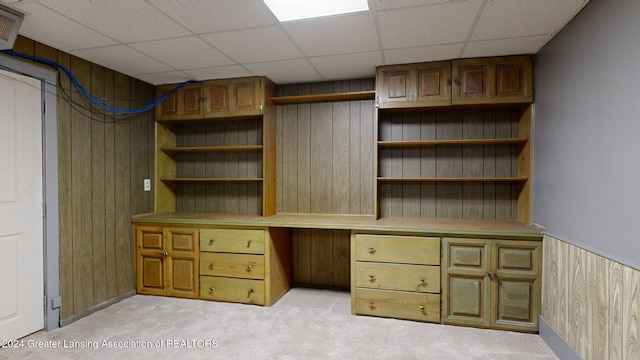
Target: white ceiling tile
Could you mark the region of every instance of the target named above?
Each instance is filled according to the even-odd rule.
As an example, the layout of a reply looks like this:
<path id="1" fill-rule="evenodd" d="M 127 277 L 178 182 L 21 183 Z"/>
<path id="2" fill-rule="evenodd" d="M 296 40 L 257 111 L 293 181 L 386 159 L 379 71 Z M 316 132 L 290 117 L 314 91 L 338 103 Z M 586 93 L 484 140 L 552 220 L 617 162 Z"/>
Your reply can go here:
<path id="1" fill-rule="evenodd" d="M 383 45 L 385 49 L 437 45 L 462 42 L 466 40 L 482 3 L 481 1 L 448 3 L 439 5 L 378 11 L 378 21 Z"/>
<path id="2" fill-rule="evenodd" d="M 548 34 L 554 34 L 585 5 L 585 0 L 498 0 L 492 0 L 487 3 L 474 30 L 471 40 L 480 40 Z"/>
<path id="3" fill-rule="evenodd" d="M 465 58 L 472 57 L 497 56 L 523 54 L 531 54 L 535 53 L 550 39 L 550 35 L 539 35 L 541 36 L 536 36 L 520 38 L 512 38 L 506 39 L 469 42 L 466 47 L 461 57 Z"/>
<path id="4" fill-rule="evenodd" d="M 256 75 L 266 76 L 277 84 L 311 82 L 323 80 L 321 77 L 309 63 L 307 60 L 301 59 L 297 60 L 290 60 L 250 64 L 246 65 L 247 68 Z"/>
<path id="5" fill-rule="evenodd" d="M 71 54 L 129 75 L 161 72 L 175 70 L 166 65 L 159 62 L 124 45 L 117 45 L 108 47 L 88 49 L 75 51 Z"/>
<path id="6" fill-rule="evenodd" d="M 312 58 L 310 60 L 321 75 L 324 80 L 334 80 L 371 77 L 375 77 L 375 67 L 381 63 L 381 55 L 379 51 L 371 52 L 342 55 L 325 56 Z"/>
<path id="7" fill-rule="evenodd" d="M 459 57 L 463 47 L 462 43 L 457 44 L 437 45 L 436 46 L 409 48 L 395 49 L 384 51 L 385 61 L 385 65 L 409 63 L 434 61 L 455 59 Z"/>
<path id="8" fill-rule="evenodd" d="M 146 82 L 154 85 L 169 84 L 179 83 L 193 79 L 183 72 L 179 71 L 172 71 L 170 72 L 154 73 L 148 74 L 144 74 L 134 75 L 134 77 Z"/>
<path id="9" fill-rule="evenodd" d="M 283 27 L 306 56 L 334 55 L 378 50 L 378 43 L 373 16 L 369 13 L 355 15 L 332 17 L 316 20 L 295 22 L 284 24 Z"/>
<path id="10" fill-rule="evenodd" d="M 189 35 L 188 31 L 147 3 L 142 1 L 121 0 L 101 1 L 53 0 L 39 0 L 42 4 L 78 22 L 94 29 L 99 32 L 122 42 L 134 42 Z"/>
<path id="11" fill-rule="evenodd" d="M 38 39 L 39 42 L 55 47 L 60 50 L 69 51 L 83 48 L 112 45 L 117 42 L 107 37 L 73 21 L 47 8 L 36 3 L 18 3 L 13 6 L 26 15 L 19 32 L 22 35 L 34 39 Z M 64 33 L 66 36 L 58 36 L 59 33 Z"/>
<path id="12" fill-rule="evenodd" d="M 302 57 L 302 55 L 294 45 L 289 38 L 279 26 L 269 26 L 269 27 L 241 30 L 203 35 L 202 38 L 231 58 L 239 63 L 264 62 Z"/>
<path id="13" fill-rule="evenodd" d="M 231 60 L 210 46 L 209 44 L 195 36 L 162 40 L 132 44 L 130 46 L 162 62 L 179 69 L 191 69 L 220 66 L 234 64 Z M 197 56 L 192 55 L 197 54 Z"/>
<path id="14" fill-rule="evenodd" d="M 226 66 L 200 69 L 186 70 L 185 73 L 189 74 L 194 79 L 202 80 L 213 79 L 217 79 L 230 78 L 251 76 L 255 74 L 248 71 L 240 65 L 232 65 L 230 66 Z"/>
<path id="15" fill-rule="evenodd" d="M 192 31 L 199 34 L 206 33 L 224 31 L 243 29 L 276 24 L 277 20 L 264 4 L 262 0 L 218 0 L 213 3 L 209 0 L 189 0 L 188 5 L 183 1 L 169 0 L 150 0 L 151 3 L 156 6 L 168 15 Z"/>
<path id="16" fill-rule="evenodd" d="M 375 0 L 374 5 L 377 10 L 391 9 L 395 8 L 419 6 L 436 4 L 449 2 L 451 0 Z"/>

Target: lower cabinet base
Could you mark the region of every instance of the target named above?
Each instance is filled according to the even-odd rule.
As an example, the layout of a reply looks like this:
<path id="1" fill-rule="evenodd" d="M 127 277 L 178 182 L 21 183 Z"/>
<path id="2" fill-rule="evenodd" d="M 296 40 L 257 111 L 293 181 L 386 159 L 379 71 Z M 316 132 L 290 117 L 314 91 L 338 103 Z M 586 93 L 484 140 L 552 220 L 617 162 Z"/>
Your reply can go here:
<path id="1" fill-rule="evenodd" d="M 209 276 L 200 276 L 200 299 L 221 301 L 260 305 L 265 305 L 265 292 L 264 281 L 260 280 L 244 279 Z"/>
<path id="2" fill-rule="evenodd" d="M 355 313 L 358 315 L 365 315 L 403 319 L 427 322 L 440 322 L 440 294 L 419 293 L 395 291 L 360 289 L 355 289 Z"/>

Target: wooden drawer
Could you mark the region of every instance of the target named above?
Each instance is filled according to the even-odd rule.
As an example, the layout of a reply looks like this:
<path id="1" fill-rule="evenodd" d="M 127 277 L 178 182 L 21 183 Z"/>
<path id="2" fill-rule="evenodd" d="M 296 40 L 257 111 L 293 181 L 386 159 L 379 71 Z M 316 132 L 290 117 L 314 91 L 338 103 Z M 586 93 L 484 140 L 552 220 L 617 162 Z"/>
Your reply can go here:
<path id="1" fill-rule="evenodd" d="M 201 251 L 210 252 L 223 252 L 236 253 L 259 254 L 264 254 L 265 244 L 265 231 L 263 230 L 218 229 L 200 229 L 200 247 Z"/>
<path id="2" fill-rule="evenodd" d="M 231 277 L 254 279 L 264 279 L 264 273 L 265 267 L 263 255 L 241 254 L 217 253 L 200 253 L 200 274 L 205 275 Z"/>
<path id="3" fill-rule="evenodd" d="M 200 276 L 201 289 L 200 290 L 200 298 L 209 300 L 234 302 L 250 304 L 264 305 L 265 297 L 265 291 L 264 282 L 260 280 L 241 279 L 207 276 Z"/>
<path id="4" fill-rule="evenodd" d="M 355 266 L 356 276 L 356 287 L 376 289 L 396 290 L 420 292 L 435 293 L 440 293 L 440 266 L 391 264 L 385 263 L 356 262 Z"/>
<path id="5" fill-rule="evenodd" d="M 413 264 L 436 265 L 440 264 L 440 238 L 408 236 L 376 235 L 369 235 L 357 234 L 355 237 L 355 259 L 359 261 L 386 262 Z"/>
<path id="6" fill-rule="evenodd" d="M 355 294 L 355 308 L 356 314 L 405 319 L 428 322 L 440 322 L 440 294 L 431 294 L 393 291 L 360 289 L 356 289 Z"/>

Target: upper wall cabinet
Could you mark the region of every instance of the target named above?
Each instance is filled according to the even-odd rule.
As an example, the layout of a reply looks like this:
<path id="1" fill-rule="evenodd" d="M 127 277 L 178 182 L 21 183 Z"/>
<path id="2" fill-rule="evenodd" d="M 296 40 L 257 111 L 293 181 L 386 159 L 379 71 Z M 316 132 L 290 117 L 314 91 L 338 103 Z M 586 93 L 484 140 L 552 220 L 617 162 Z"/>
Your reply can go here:
<path id="1" fill-rule="evenodd" d="M 533 99 L 533 83 L 532 60 L 531 56 L 514 56 L 510 57 L 482 58 L 378 67 L 376 79 L 377 106 L 381 109 L 389 109 L 435 107 L 458 105 L 509 103 L 531 103 Z"/>
<path id="2" fill-rule="evenodd" d="M 455 60 L 452 63 L 453 82 L 452 87 L 452 104 L 458 105 L 475 104 L 520 103 L 533 103 L 533 79 L 532 60 L 530 56 L 513 56 L 509 57 L 486 58 Z"/>
<path id="3" fill-rule="evenodd" d="M 211 80 L 188 85 L 169 95 L 163 103 L 156 108 L 156 120 L 160 121 L 169 120 L 190 120 L 206 118 L 224 118 L 238 116 L 245 116 L 262 115 L 264 107 L 264 91 L 260 91 L 265 87 L 264 78 L 256 77 L 219 80 Z M 162 96 L 176 85 L 157 86 L 157 96 Z"/>
<path id="4" fill-rule="evenodd" d="M 451 61 L 438 62 L 378 67 L 376 81 L 377 91 L 377 104 L 379 108 L 408 108 L 430 106 L 446 106 L 451 104 Z"/>

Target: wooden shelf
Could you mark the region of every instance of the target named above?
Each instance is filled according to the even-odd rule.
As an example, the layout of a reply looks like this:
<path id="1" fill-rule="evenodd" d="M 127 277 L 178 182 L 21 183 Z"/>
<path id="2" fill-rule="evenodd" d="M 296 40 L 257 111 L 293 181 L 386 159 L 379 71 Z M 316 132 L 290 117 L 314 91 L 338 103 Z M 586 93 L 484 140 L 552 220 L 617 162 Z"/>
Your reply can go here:
<path id="1" fill-rule="evenodd" d="M 220 152 L 243 151 L 255 151 L 264 149 L 262 145 L 256 145 L 254 146 L 220 146 L 198 147 L 173 147 L 161 148 L 161 150 L 168 153 L 177 152 Z"/>
<path id="2" fill-rule="evenodd" d="M 414 178 L 392 177 L 377 177 L 378 181 L 383 182 L 525 182 L 529 179 L 520 177 L 512 178 Z"/>
<path id="3" fill-rule="evenodd" d="M 382 148 L 399 147 L 419 147 L 438 146 L 442 145 L 446 146 L 457 145 L 499 145 L 518 144 L 523 145 L 527 143 L 528 139 L 524 138 L 509 138 L 505 139 L 463 139 L 441 140 L 427 140 L 405 141 L 378 141 L 378 146 Z"/>
<path id="4" fill-rule="evenodd" d="M 261 178 L 162 178 L 161 180 L 165 182 L 261 182 L 264 180 Z"/>
<path id="5" fill-rule="evenodd" d="M 366 91 L 342 93 L 321 94 L 307 95 L 287 96 L 273 97 L 269 99 L 276 104 L 293 104 L 306 103 L 327 102 L 342 101 L 365 100 L 373 100 L 375 97 L 375 91 Z"/>

